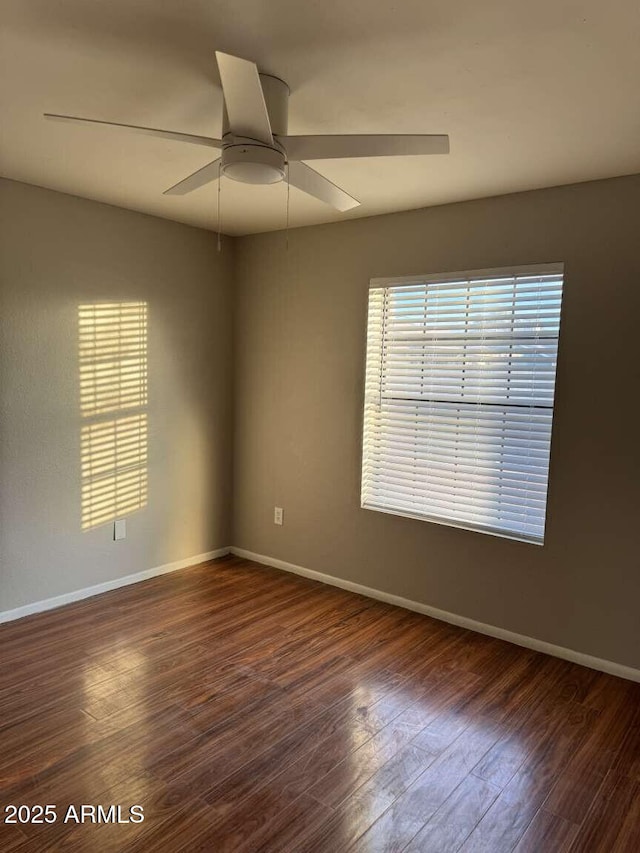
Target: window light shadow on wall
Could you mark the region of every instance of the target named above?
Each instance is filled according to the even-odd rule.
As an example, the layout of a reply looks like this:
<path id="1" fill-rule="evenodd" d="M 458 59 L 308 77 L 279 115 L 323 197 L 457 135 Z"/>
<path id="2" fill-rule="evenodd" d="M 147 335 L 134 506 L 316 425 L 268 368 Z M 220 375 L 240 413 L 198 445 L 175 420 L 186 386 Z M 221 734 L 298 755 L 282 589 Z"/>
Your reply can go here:
<path id="1" fill-rule="evenodd" d="M 78 309 L 79 339 L 80 401 L 83 422 L 81 430 L 81 507 L 82 529 L 88 529 L 129 515 L 147 505 L 147 458 L 148 454 L 147 389 L 147 302 L 118 302 L 109 303 L 81 304 Z"/>

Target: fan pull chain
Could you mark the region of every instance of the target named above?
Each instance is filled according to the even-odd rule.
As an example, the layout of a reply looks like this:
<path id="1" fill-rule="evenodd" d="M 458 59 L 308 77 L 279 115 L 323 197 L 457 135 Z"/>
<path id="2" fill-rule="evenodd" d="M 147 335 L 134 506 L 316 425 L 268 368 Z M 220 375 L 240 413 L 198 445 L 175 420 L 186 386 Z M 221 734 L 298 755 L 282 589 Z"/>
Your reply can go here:
<path id="1" fill-rule="evenodd" d="M 218 169 L 218 177 L 217 200 L 217 251 L 220 253 L 222 249 L 221 230 L 221 161 L 220 159 Z"/>
<path id="2" fill-rule="evenodd" d="M 290 194 L 289 167 L 289 164 L 287 160 L 287 166 L 286 170 L 287 178 L 286 210 L 285 247 L 287 253 L 289 249 L 289 216 Z"/>

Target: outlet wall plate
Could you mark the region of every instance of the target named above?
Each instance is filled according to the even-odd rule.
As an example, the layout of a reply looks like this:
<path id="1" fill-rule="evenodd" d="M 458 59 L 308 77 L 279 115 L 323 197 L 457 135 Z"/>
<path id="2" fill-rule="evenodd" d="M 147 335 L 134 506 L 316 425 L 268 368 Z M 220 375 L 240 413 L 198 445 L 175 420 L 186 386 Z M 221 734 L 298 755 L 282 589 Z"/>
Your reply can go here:
<path id="1" fill-rule="evenodd" d="M 283 525 L 283 516 L 284 512 L 282 507 L 274 507 L 274 524 L 281 526 Z"/>
<path id="2" fill-rule="evenodd" d="M 126 538 L 126 519 L 121 519 L 114 522 L 114 533 L 113 535 L 114 541 L 120 540 Z"/>

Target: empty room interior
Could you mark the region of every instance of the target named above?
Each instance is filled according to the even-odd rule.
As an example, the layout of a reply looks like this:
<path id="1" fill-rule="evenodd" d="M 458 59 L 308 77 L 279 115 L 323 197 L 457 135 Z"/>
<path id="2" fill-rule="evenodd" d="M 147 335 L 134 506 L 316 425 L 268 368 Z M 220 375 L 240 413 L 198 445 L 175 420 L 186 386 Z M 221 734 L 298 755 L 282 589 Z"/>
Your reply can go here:
<path id="1" fill-rule="evenodd" d="M 640 7 L 636 1 L 400 0 L 396 3 L 197 0 L 0 0 L 0 845 L 2 853 L 224 853 L 637 853 L 640 849 L 640 473 L 638 402 L 640 376 Z"/>

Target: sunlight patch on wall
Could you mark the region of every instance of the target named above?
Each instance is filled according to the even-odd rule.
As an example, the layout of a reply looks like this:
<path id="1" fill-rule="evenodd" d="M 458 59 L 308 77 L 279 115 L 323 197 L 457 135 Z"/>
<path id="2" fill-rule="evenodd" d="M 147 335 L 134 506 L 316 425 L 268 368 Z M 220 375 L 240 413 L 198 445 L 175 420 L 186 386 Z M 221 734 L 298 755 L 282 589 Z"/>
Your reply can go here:
<path id="1" fill-rule="evenodd" d="M 145 302 L 130 302 L 126 303 L 107 303 L 79 306 L 80 401 L 82 413 L 85 417 L 132 408 L 139 408 L 147 405 L 147 306 Z"/>
<path id="2" fill-rule="evenodd" d="M 147 470 L 148 426 L 146 409 L 147 397 L 147 304 L 143 302 L 86 304 L 79 306 L 79 342 L 80 404 L 84 422 L 81 430 L 82 528 L 87 529 L 130 515 L 147 504 Z"/>

